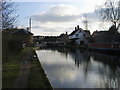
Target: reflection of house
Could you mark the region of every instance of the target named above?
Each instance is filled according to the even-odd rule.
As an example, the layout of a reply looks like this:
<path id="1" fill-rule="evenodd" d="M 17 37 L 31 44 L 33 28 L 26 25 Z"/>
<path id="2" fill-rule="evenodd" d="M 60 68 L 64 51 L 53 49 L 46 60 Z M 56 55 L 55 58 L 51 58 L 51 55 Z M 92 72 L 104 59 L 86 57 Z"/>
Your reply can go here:
<path id="1" fill-rule="evenodd" d="M 78 67 L 82 64 L 86 65 L 86 63 L 87 65 L 90 60 L 90 57 L 88 52 L 83 50 L 84 51 L 77 49 L 73 49 L 73 51 L 72 49 L 70 53 L 72 57 L 75 62 L 75 65 Z"/>
<path id="2" fill-rule="evenodd" d="M 17 40 L 22 42 L 24 44 L 28 46 L 32 45 L 33 41 L 33 34 L 27 30 L 23 29 L 18 29 L 16 30 L 12 32 L 11 31 L 12 38 L 13 40 Z"/>
<path id="3" fill-rule="evenodd" d="M 75 30 L 69 35 L 69 38 L 72 44 L 80 45 L 84 45 L 88 44 L 88 39 L 90 36 L 90 31 L 86 30 L 83 30 L 81 27 L 80 29 L 78 24 L 77 29 L 75 26 Z"/>

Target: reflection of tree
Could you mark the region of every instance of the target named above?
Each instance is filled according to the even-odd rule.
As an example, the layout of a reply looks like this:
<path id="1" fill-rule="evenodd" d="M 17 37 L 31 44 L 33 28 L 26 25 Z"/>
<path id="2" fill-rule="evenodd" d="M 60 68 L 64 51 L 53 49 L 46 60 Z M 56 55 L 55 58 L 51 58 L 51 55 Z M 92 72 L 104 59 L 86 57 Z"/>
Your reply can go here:
<path id="1" fill-rule="evenodd" d="M 75 60 L 75 64 L 78 68 L 80 65 L 81 64 L 88 64 L 90 60 L 90 57 L 88 51 L 86 51 L 82 50 L 84 51 L 77 49 L 73 51 L 72 50 L 72 54 L 74 58 L 73 60 Z"/>
<path id="2" fill-rule="evenodd" d="M 120 65 L 120 57 L 118 56 L 114 56 L 100 53 L 91 53 L 91 55 L 94 59 L 94 60 L 102 62 L 105 66 L 108 65 L 109 65 L 112 70 L 113 68 L 116 69 L 118 65 L 119 67 Z"/>
<path id="3" fill-rule="evenodd" d="M 103 72 L 105 73 L 101 75 L 101 78 L 100 83 L 101 87 L 104 86 L 106 88 L 120 88 L 120 71 L 116 70 L 116 72 L 112 72 L 112 70 L 108 73 L 110 74 L 106 73 L 106 71 Z"/>
<path id="4" fill-rule="evenodd" d="M 83 52 L 84 59 L 86 62 L 84 64 L 84 68 L 83 69 L 85 70 L 83 70 L 85 74 L 85 77 L 87 77 L 88 73 L 87 75 L 90 63 L 90 57 L 88 52 L 86 50 L 84 54 Z"/>
<path id="5" fill-rule="evenodd" d="M 97 67 L 99 68 L 98 71 L 100 75 L 100 84 L 98 85 L 102 85 L 99 87 L 103 87 L 104 86 L 106 88 L 120 88 L 120 63 L 119 65 L 120 61 L 120 57 L 113 56 L 104 54 L 96 53 L 91 53 L 91 55 L 95 61 L 99 61 L 99 63 L 103 64 Z"/>

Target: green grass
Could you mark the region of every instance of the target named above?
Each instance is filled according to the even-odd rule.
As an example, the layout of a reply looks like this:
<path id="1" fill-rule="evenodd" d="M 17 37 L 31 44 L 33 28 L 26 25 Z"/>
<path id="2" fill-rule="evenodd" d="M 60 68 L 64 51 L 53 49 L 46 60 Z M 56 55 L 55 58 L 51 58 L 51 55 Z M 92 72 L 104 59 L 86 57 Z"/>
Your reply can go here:
<path id="1" fill-rule="evenodd" d="M 31 73 L 29 79 L 28 87 L 31 88 L 45 88 L 53 90 L 52 89 L 52 87 L 49 82 L 47 77 L 46 76 L 42 67 L 38 59 L 38 57 L 34 58 L 33 58 L 32 62 Z M 36 53 L 35 52 L 35 54 L 36 54 Z"/>
<path id="2" fill-rule="evenodd" d="M 25 56 L 29 49 L 32 49 L 29 47 L 27 47 L 21 51 L 18 55 L 10 57 L 9 58 L 6 63 L 5 61 L 2 66 L 2 88 L 11 88 L 14 84 L 16 82 L 14 82 L 16 78 L 17 77 L 20 70 L 21 62 L 22 58 Z M 30 58 L 32 59 L 32 65 L 30 69 L 30 74 L 28 80 L 28 88 L 45 88 L 53 90 L 52 89 L 52 87 L 49 82 L 47 77 L 46 76 L 42 67 L 37 57 L 35 58 Z M 32 57 L 33 57 L 34 54 L 36 54 L 33 48 L 33 54 Z"/>
<path id="3" fill-rule="evenodd" d="M 13 83 L 15 79 L 19 72 L 20 65 L 18 64 L 6 64 L 5 66 L 4 64 L 4 69 L 2 73 L 2 84 L 3 86 L 1 87 L 6 88 L 11 88 L 14 83 Z"/>
<path id="4" fill-rule="evenodd" d="M 23 57 L 27 52 L 28 48 L 26 48 L 22 50 L 18 55 L 14 56 L 8 58 L 7 62 L 4 62 L 2 66 L 2 88 L 11 88 L 13 86 L 14 82 L 14 81 L 16 78 L 19 72 L 20 68 L 20 64 Z"/>

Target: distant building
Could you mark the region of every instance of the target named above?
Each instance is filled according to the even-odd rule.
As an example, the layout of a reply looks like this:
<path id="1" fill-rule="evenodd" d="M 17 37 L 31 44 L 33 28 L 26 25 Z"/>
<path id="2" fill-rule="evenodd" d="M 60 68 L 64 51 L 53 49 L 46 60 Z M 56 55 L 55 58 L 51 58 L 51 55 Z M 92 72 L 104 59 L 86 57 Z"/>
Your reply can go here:
<path id="1" fill-rule="evenodd" d="M 63 45 L 67 44 L 67 43 L 69 39 L 68 38 L 67 31 L 65 35 L 64 33 L 59 36 L 33 36 L 33 38 L 34 44 L 39 45 L 43 45 L 41 44 L 48 45 L 55 45 L 60 46 L 58 45 Z"/>
<path id="2" fill-rule="evenodd" d="M 95 31 L 94 33 L 93 31 L 92 37 L 94 41 L 95 42 L 93 42 L 88 45 L 90 49 L 91 49 L 103 50 L 111 53 L 118 52 L 116 53 L 120 52 L 120 33 L 117 33 L 109 31 Z"/>
<path id="3" fill-rule="evenodd" d="M 94 40 L 94 42 L 100 42 L 98 43 L 103 42 L 101 43 L 105 42 L 103 43 L 114 42 L 120 42 L 120 33 L 118 33 L 114 34 L 116 33 L 112 33 L 108 31 L 94 31 L 92 35 L 92 36 Z"/>
<path id="4" fill-rule="evenodd" d="M 80 45 L 84 45 L 88 44 L 88 39 L 90 36 L 90 31 L 88 30 L 84 30 L 81 28 L 79 28 L 79 24 L 76 28 L 75 26 L 75 30 L 69 35 L 69 39 L 71 43 L 71 44 Z"/>
<path id="5" fill-rule="evenodd" d="M 67 44 L 67 43 L 69 39 L 67 32 L 66 33 L 65 35 L 64 33 L 57 37 L 59 38 L 57 39 L 60 43 L 61 41 L 61 44 Z"/>
<path id="6" fill-rule="evenodd" d="M 45 37 L 46 36 L 33 36 L 33 43 L 36 44 L 40 44 Z"/>

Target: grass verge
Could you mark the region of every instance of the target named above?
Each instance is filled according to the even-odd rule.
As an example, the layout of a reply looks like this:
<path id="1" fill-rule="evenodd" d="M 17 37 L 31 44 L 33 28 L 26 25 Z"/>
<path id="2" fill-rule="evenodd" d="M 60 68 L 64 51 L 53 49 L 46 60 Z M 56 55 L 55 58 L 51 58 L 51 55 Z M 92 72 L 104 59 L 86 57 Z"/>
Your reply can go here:
<path id="1" fill-rule="evenodd" d="M 3 63 L 2 68 L 2 88 L 11 88 L 14 84 L 16 82 L 14 82 L 18 75 L 20 71 L 21 63 L 21 62 L 24 56 L 25 57 L 27 55 L 28 51 L 32 51 L 28 49 L 31 49 L 31 47 L 27 47 L 23 49 L 18 55 L 10 57 L 9 58 L 7 61 L 8 62 Z M 38 59 L 38 57 L 34 58 L 33 57 L 35 55 L 37 56 L 34 49 L 32 49 L 33 53 L 32 54 L 34 55 L 29 56 L 33 58 L 31 58 L 31 63 L 30 74 L 28 76 L 28 81 L 27 88 L 46 88 L 52 90 L 52 86 L 50 84 L 48 79 L 45 74 L 43 69 Z"/>
<path id="2" fill-rule="evenodd" d="M 29 48 L 26 48 L 22 50 L 19 54 L 8 58 L 7 62 L 4 62 L 2 66 L 2 88 L 11 88 L 13 86 L 15 78 L 16 78 L 19 72 L 20 68 L 21 61 L 24 56 L 26 55 L 27 51 Z"/>
<path id="3" fill-rule="evenodd" d="M 32 61 L 32 65 L 29 78 L 28 83 L 28 88 L 46 88 L 52 90 L 52 87 L 50 83 L 49 82 L 48 78 L 47 78 L 43 69 L 38 59 L 36 52 L 34 50 L 34 55 L 37 56 L 33 58 Z"/>

